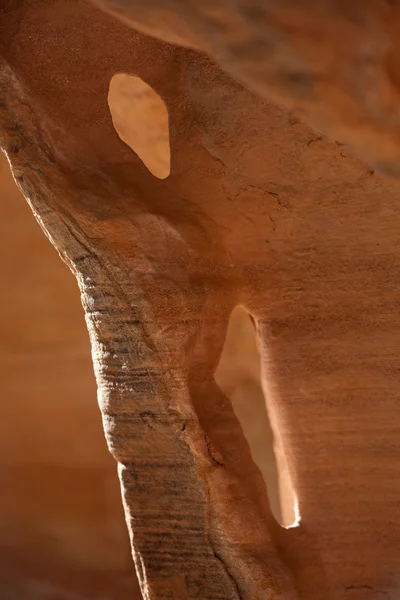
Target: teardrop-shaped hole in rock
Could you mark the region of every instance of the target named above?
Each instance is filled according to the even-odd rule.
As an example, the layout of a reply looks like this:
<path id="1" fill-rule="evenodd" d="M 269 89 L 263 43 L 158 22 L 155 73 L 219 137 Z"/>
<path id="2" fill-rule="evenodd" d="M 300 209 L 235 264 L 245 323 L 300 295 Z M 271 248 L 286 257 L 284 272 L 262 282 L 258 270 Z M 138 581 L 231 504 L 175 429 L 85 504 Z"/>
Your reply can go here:
<path id="1" fill-rule="evenodd" d="M 165 103 L 155 90 L 140 78 L 122 73 L 113 75 L 110 83 L 108 97 L 108 103 L 114 127 L 120 138 L 124 142 L 132 149 L 154 176 L 160 179 L 164 179 L 170 175 L 170 150 L 168 112 Z"/>
<path id="2" fill-rule="evenodd" d="M 282 527 L 289 528 L 297 526 L 300 520 L 296 495 L 293 488 L 281 442 L 279 432 L 273 429 L 269 415 L 272 410 L 264 394 L 261 382 L 261 367 L 255 329 L 249 314 L 244 308 L 237 306 L 232 312 L 227 331 L 224 347 L 214 376 L 217 384 L 230 400 L 236 415 L 240 422 L 245 436 L 249 444 L 253 460 L 263 475 L 267 490 L 272 513 Z"/>

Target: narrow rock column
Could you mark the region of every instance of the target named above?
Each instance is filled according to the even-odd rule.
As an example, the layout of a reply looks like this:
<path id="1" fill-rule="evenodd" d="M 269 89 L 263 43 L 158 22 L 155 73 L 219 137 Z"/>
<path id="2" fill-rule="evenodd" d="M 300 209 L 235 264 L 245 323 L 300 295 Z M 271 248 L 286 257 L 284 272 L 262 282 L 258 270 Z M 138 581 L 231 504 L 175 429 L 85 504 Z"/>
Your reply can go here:
<path id="1" fill-rule="evenodd" d="M 251 483 L 252 477 L 262 497 L 264 491 L 261 479 L 253 466 L 247 446 L 227 399 L 220 393 L 212 378 L 213 357 L 208 355 L 206 336 L 214 339 L 216 326 L 222 339 L 224 320 L 220 324 L 209 317 L 196 296 L 196 285 L 190 290 L 190 281 L 181 281 L 165 276 L 170 265 L 164 264 L 159 277 L 135 272 L 135 261 L 121 261 L 112 248 L 83 228 L 89 226 L 58 205 L 58 196 L 68 205 L 71 193 L 57 168 L 46 163 L 34 168 L 30 153 L 37 153 L 32 145 L 29 150 L 17 149 L 27 159 L 22 169 L 14 163 L 16 179 L 45 232 L 77 276 L 91 340 L 93 359 L 106 438 L 111 452 L 118 462 L 126 515 L 131 536 L 134 559 L 144 598 L 214 598 L 229 599 L 262 597 L 270 587 L 285 590 L 284 598 L 294 598 L 289 579 L 272 546 L 269 551 L 265 544 L 270 534 L 261 525 L 265 518 L 265 508 L 240 489 L 244 482 Z M 48 186 L 47 176 L 57 179 L 57 195 Z M 258 548 L 267 552 L 262 561 L 257 560 Z M 227 437 L 232 451 L 224 458 Z M 196 303 L 194 314 L 191 301 Z"/>
<path id="2" fill-rule="evenodd" d="M 197 78 L 196 60 L 201 72 L 213 74 L 216 68 L 201 57 L 184 57 L 181 50 L 136 33 L 80 1 L 72 13 L 65 2 L 25 2 L 13 11 L 0 11 L 0 30 L 11 26 L 18 12 L 19 32 L 11 40 L 5 33 L 0 46 L 0 142 L 12 165 L 14 175 L 42 228 L 78 278 L 88 326 L 105 432 L 110 451 L 118 462 L 126 514 L 138 576 L 145 600 L 167 598 L 225 600 L 267 598 L 274 592 L 281 600 L 295 600 L 296 595 L 291 577 L 278 548 L 280 531 L 270 512 L 264 482 L 251 457 L 250 450 L 229 401 L 213 381 L 237 289 L 237 281 L 225 257 L 226 251 L 213 218 L 201 205 L 204 189 L 199 196 L 184 192 L 192 178 L 182 179 L 177 171 L 164 181 L 157 180 L 116 134 L 107 103 L 108 86 L 115 72 L 136 72 L 166 99 L 170 117 L 172 158 L 185 171 L 199 158 L 212 186 L 221 196 L 220 165 L 204 151 L 191 99 L 186 95 L 182 77 Z M 74 56 L 57 52 L 67 46 Z"/>

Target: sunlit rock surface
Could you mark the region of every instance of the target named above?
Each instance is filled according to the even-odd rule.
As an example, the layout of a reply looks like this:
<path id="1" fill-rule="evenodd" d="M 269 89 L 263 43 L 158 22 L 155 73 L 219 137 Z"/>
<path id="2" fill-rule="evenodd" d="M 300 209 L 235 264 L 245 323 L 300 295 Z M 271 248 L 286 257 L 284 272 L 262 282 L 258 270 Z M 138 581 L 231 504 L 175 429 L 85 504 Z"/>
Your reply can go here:
<path id="1" fill-rule="evenodd" d="M 399 207 L 397 111 L 396 2 L 272 2 L 273 13 L 232 1 L 209 3 L 121 0 L 100 3 L 107 13 L 82 0 L 11 0 L 0 8 L 0 142 L 9 156 L 15 177 L 40 224 L 75 275 L 82 293 L 107 447 L 118 464 L 126 519 L 137 573 L 146 600 L 363 600 L 398 599 L 399 591 L 400 402 Z M 229 375 L 223 382 L 217 371 L 230 354 L 230 322 L 238 305 L 250 316 L 255 338 L 259 403 L 263 393 L 276 443 L 296 498 L 294 527 L 281 527 L 273 510 L 274 500 L 243 414 L 261 414 L 247 408 L 244 394 L 239 416 Z M 110 102 L 110 84 L 118 73 L 141 79 L 164 102 L 168 115 L 169 175 L 160 178 L 147 165 L 154 141 L 165 139 L 165 129 L 137 147 L 137 97 L 128 95 L 136 107 L 133 121 L 122 111 L 125 132 L 136 132 L 127 144 Z M 226 366 L 243 390 L 239 366 L 254 377 L 254 364 L 246 356 Z"/>
<path id="2" fill-rule="evenodd" d="M 109 454 L 103 436 L 85 323 L 77 287 L 71 274 L 40 230 L 13 179 L 4 155 L 0 153 L 0 199 L 2 214 L 0 226 L 0 286 L 0 395 L 2 404 L 0 426 L 0 595 L 3 600 L 130 600 L 140 597 L 132 566 L 127 532 L 124 520 L 115 462 Z"/>

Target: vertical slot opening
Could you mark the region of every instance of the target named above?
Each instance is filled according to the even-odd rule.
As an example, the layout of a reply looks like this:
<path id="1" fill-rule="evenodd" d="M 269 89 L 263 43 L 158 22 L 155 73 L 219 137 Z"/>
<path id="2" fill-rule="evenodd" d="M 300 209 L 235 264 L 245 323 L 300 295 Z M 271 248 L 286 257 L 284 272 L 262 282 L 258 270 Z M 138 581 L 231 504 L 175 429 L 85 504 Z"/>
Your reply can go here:
<path id="1" fill-rule="evenodd" d="M 297 527 L 300 520 L 297 499 L 292 483 L 279 431 L 271 418 L 273 407 L 268 404 L 269 400 L 264 393 L 261 381 L 261 364 L 254 324 L 249 314 L 243 307 L 237 306 L 232 312 L 221 357 L 215 373 L 215 381 L 231 402 L 235 413 L 241 424 L 243 432 L 249 444 L 253 460 L 261 472 L 267 488 L 271 510 L 278 523 L 285 528 Z"/>

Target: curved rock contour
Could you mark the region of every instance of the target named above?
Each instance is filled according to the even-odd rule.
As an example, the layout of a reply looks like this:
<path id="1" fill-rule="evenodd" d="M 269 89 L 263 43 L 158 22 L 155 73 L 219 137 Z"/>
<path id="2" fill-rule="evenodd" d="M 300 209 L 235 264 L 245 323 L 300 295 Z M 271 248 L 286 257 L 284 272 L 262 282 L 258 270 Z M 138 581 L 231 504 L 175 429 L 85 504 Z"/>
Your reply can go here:
<path id="1" fill-rule="evenodd" d="M 8 2 L 0 11 L 0 141 L 11 162 L 15 177 L 39 222 L 78 279 L 88 326 L 107 443 L 118 464 L 134 558 L 145 599 L 326 600 L 396 598 L 399 590 L 398 573 L 400 439 L 398 435 L 400 374 L 397 353 L 400 337 L 398 295 L 399 235 L 398 185 L 378 175 L 341 145 L 311 130 L 285 108 L 270 104 L 232 79 L 201 52 L 148 37 L 80 0 L 24 0 Z M 251 314 L 259 340 L 264 391 L 282 446 L 299 505 L 300 526 L 290 529 L 279 527 L 271 512 L 264 482 L 232 406 L 214 380 L 231 313 L 238 304 Z M 141 78 L 163 99 L 168 110 L 171 174 L 158 180 L 115 132 L 108 103 L 110 81 L 117 72 Z"/>
<path id="2" fill-rule="evenodd" d="M 315 128 L 341 142 L 349 143 L 356 153 L 382 172 L 390 176 L 400 177 L 400 71 L 398 66 L 400 23 L 400 3 L 396 0 L 301 0 L 187 0 L 183 2 L 175 0 L 92 0 L 94 4 L 103 8 L 134 27 L 171 42 L 188 46 L 206 52 L 228 72 L 256 93 L 275 103 L 283 104 L 288 110 L 295 110 Z"/>

